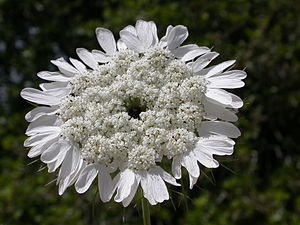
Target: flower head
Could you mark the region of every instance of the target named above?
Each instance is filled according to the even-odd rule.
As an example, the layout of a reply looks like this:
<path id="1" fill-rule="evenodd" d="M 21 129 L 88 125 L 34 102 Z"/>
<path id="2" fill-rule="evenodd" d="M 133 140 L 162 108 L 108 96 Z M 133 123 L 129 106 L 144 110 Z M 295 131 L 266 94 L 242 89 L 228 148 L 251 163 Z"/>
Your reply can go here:
<path id="1" fill-rule="evenodd" d="M 81 61 L 70 58 L 70 64 L 62 58 L 50 61 L 59 68 L 57 72 L 39 72 L 38 77 L 51 82 L 40 84 L 41 90 L 30 88 L 22 89 L 21 96 L 25 99 L 45 106 L 38 106 L 24 116 L 30 124 L 26 132 L 29 137 L 23 145 L 31 148 L 27 156 L 35 157 L 40 155 L 41 161 L 47 164 L 49 173 L 59 169 L 57 181 L 60 195 L 70 186 L 74 184 L 78 194 L 88 190 L 94 179 L 98 176 L 99 193 L 102 201 L 109 201 L 115 193 L 114 200 L 126 206 L 131 202 L 140 184 L 144 194 L 152 206 L 170 198 L 165 182 L 178 186 L 176 179 L 181 179 L 181 167 L 185 167 L 189 174 L 191 189 L 200 175 L 199 163 L 208 168 L 218 167 L 218 163 L 212 155 L 230 155 L 233 151 L 234 141 L 230 139 L 240 136 L 239 130 L 231 123 L 237 120 L 235 112 L 243 103 L 239 97 L 223 90 L 242 87 L 246 72 L 239 70 L 229 70 L 235 61 L 231 60 L 213 66 L 207 67 L 218 54 L 207 48 L 192 44 L 180 46 L 188 36 L 187 28 L 181 25 L 168 27 L 166 35 L 158 40 L 155 23 L 139 20 L 134 27 L 129 25 L 120 31 L 120 39 L 116 42 L 112 32 L 103 28 L 96 28 L 97 40 L 104 51 L 77 48 L 77 53 Z M 168 159 L 172 175 L 160 167 L 163 159 Z"/>

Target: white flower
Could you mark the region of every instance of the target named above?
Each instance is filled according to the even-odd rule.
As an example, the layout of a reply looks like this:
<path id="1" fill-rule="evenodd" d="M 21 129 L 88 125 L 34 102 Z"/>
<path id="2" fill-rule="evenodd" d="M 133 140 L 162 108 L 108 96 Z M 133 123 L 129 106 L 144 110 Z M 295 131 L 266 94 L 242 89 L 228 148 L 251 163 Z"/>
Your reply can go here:
<path id="1" fill-rule="evenodd" d="M 97 176 L 101 201 L 108 202 L 115 193 L 114 200 L 128 207 L 140 185 L 145 196 L 152 206 L 170 198 L 165 182 L 178 186 L 175 179 L 180 179 L 182 166 L 188 170 L 191 189 L 200 175 L 199 163 L 208 168 L 218 167 L 218 163 L 212 155 L 230 155 L 233 151 L 234 141 L 230 139 L 240 136 L 240 132 L 231 122 L 237 121 L 236 110 L 244 104 L 239 97 L 222 89 L 242 88 L 245 71 L 227 69 L 236 61 L 227 61 L 211 67 L 206 67 L 219 54 L 206 47 L 200 47 L 195 44 L 181 45 L 188 36 L 187 28 L 181 25 L 168 27 L 166 35 L 159 40 L 155 23 L 138 20 L 135 27 L 127 26 L 120 33 L 120 39 L 116 42 L 112 32 L 103 28 L 96 28 L 97 40 L 104 51 L 94 50 L 90 52 L 82 47 L 76 50 L 81 61 L 70 58 L 71 64 L 61 58 L 50 61 L 58 67 L 59 72 L 39 72 L 38 77 L 51 82 L 41 84 L 40 89 L 26 88 L 22 90 L 21 95 L 24 99 L 42 105 L 27 113 L 25 117 L 30 124 L 26 132 L 29 137 L 23 145 L 31 148 L 27 156 L 35 157 L 40 155 L 41 161 L 47 164 L 49 173 L 59 169 L 57 181 L 60 195 L 70 186 L 74 184 L 78 193 L 85 193 Z M 160 167 L 164 158 L 168 160 L 173 176 Z M 112 179 L 112 174 L 116 174 Z"/>

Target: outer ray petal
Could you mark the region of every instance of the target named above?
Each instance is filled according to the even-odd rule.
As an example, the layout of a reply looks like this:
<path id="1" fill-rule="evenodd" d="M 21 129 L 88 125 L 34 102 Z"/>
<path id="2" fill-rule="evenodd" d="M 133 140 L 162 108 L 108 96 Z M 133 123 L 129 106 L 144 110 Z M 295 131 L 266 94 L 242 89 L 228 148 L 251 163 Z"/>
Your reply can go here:
<path id="1" fill-rule="evenodd" d="M 192 68 L 194 73 L 198 73 L 199 72 L 204 68 L 215 58 L 220 54 L 216 52 L 209 52 L 204 55 L 200 57 L 192 64 Z"/>
<path id="2" fill-rule="evenodd" d="M 30 158 L 32 158 L 37 156 L 41 154 L 49 147 L 54 143 L 58 141 L 58 135 L 57 137 L 49 140 L 37 145 L 33 146 L 30 150 L 27 155 Z"/>
<path id="3" fill-rule="evenodd" d="M 54 130 L 50 130 L 50 131 L 39 134 L 36 134 L 28 138 L 24 141 L 24 146 L 27 147 L 33 147 L 39 145 L 44 144 L 49 141 L 53 139 L 56 139 L 60 134 L 61 133 Z"/>
<path id="4" fill-rule="evenodd" d="M 158 43 L 157 29 L 156 24 L 152 21 L 149 22 L 150 25 L 153 37 L 153 40 L 151 46 L 156 46 Z"/>
<path id="5" fill-rule="evenodd" d="M 181 166 L 182 156 L 175 156 L 172 161 L 172 173 L 176 179 L 180 179 L 181 177 Z"/>
<path id="6" fill-rule="evenodd" d="M 227 68 L 233 65 L 236 61 L 237 60 L 228 60 L 230 61 L 226 61 L 217 65 L 210 70 L 205 76 L 208 78 L 208 77 L 212 76 L 221 72 Z"/>
<path id="7" fill-rule="evenodd" d="M 162 178 L 158 175 L 147 172 L 140 173 L 141 175 L 141 185 L 144 193 L 144 197 L 148 200 L 151 205 L 155 205 L 164 201 L 169 199 L 169 195 L 167 189 L 167 188 Z"/>
<path id="8" fill-rule="evenodd" d="M 181 25 L 178 25 L 173 28 L 172 28 L 168 34 L 167 38 L 168 48 L 170 50 L 172 50 L 176 48 L 184 42 L 188 36 L 188 31 L 186 27 Z"/>
<path id="9" fill-rule="evenodd" d="M 134 182 L 131 188 L 130 193 L 127 198 L 125 198 L 122 202 L 123 206 L 126 207 L 130 204 L 132 200 L 136 193 L 138 187 L 140 183 L 141 178 L 140 177 L 138 174 L 136 174 Z"/>
<path id="10" fill-rule="evenodd" d="M 61 73 L 59 72 L 52 72 L 46 71 L 42 71 L 38 73 L 37 72 L 37 76 L 45 80 L 53 81 L 66 82 L 67 82 L 73 79 L 74 75 L 73 74 L 69 76 Z"/>
<path id="11" fill-rule="evenodd" d="M 238 118 L 235 114 L 235 113 L 225 108 L 226 106 L 227 105 L 223 105 L 217 102 L 207 98 L 204 98 L 204 102 L 203 103 L 205 111 L 206 112 L 210 115 L 216 116 L 217 118 L 228 121 L 233 122 L 237 121 L 238 119 Z"/>
<path id="12" fill-rule="evenodd" d="M 114 55 L 116 52 L 116 42 L 114 36 L 110 30 L 103 28 L 98 28 L 97 27 L 96 32 L 97 39 L 100 45 L 105 52 L 109 55 Z"/>
<path id="13" fill-rule="evenodd" d="M 60 102 L 60 98 L 58 97 L 53 96 L 37 89 L 31 88 L 26 88 L 21 91 L 21 97 L 29 101 L 39 104 L 52 106 L 53 105 L 58 105 Z"/>
<path id="14" fill-rule="evenodd" d="M 208 134 L 217 134 L 226 136 L 230 137 L 235 138 L 239 137 L 241 134 L 238 128 L 232 124 L 227 122 L 215 121 L 203 121 L 201 124 L 201 125 L 198 130 L 202 137 Z"/>
<path id="15" fill-rule="evenodd" d="M 120 177 L 119 181 L 117 185 L 117 193 L 114 199 L 117 202 L 121 202 L 130 195 L 130 191 L 132 186 L 134 183 L 135 179 L 135 175 L 133 171 L 129 169 L 125 169 L 125 170 L 120 172 Z"/>
<path id="16" fill-rule="evenodd" d="M 108 56 L 104 53 L 98 50 L 92 50 L 92 53 L 96 61 L 101 63 L 105 63 L 109 61 L 110 61 L 110 56 Z"/>
<path id="17" fill-rule="evenodd" d="M 160 167 L 158 166 L 156 166 L 149 170 L 150 173 L 158 175 L 165 181 L 175 186 L 179 186 L 181 185 L 177 183 L 175 178 L 170 175 L 170 174 L 165 171 Z"/>
<path id="18" fill-rule="evenodd" d="M 82 193 L 86 192 L 92 183 L 93 181 L 96 177 L 98 173 L 98 166 L 95 164 L 90 164 L 85 167 L 80 174 L 75 184 L 75 188 L 78 193 Z"/>
<path id="19" fill-rule="evenodd" d="M 63 162 L 59 172 L 59 174 L 58 176 L 62 178 L 63 178 L 67 177 L 75 172 L 78 167 L 79 163 L 81 158 L 79 150 L 75 147 L 73 147 L 68 151 L 64 161 Z"/>
<path id="20" fill-rule="evenodd" d="M 51 63 L 57 66 L 60 71 L 64 74 L 69 75 L 67 76 L 71 76 L 78 73 L 79 71 L 70 64 L 63 58 L 61 58 L 63 57 L 59 58 L 55 60 L 51 60 Z"/>
<path id="21" fill-rule="evenodd" d="M 117 187 L 118 178 L 118 176 L 113 179 L 111 177 L 109 172 L 111 170 L 103 166 L 100 166 L 99 168 L 98 183 L 100 198 L 103 202 L 109 202 Z"/>
<path id="22" fill-rule="evenodd" d="M 34 121 L 42 116 L 47 115 L 53 115 L 58 112 L 58 110 L 59 108 L 55 106 L 51 107 L 47 107 L 41 106 L 42 107 L 37 107 L 30 111 L 25 115 L 25 119 L 29 122 L 33 122 Z"/>
<path id="23" fill-rule="evenodd" d="M 137 20 L 135 27 L 137 32 L 138 37 L 140 40 L 145 49 L 149 48 L 151 45 L 153 41 L 152 25 L 148 22 L 141 20 Z"/>
<path id="24" fill-rule="evenodd" d="M 71 63 L 72 63 L 77 70 L 82 73 L 86 71 L 87 70 L 85 65 L 83 63 L 76 59 L 70 58 L 69 58 Z"/>
<path id="25" fill-rule="evenodd" d="M 69 174 L 69 175 L 65 177 L 61 177 L 59 173 L 57 180 L 57 183 L 59 187 L 58 192 L 59 195 L 62 195 L 66 189 L 74 183 L 77 179 L 80 173 L 85 167 L 86 164 L 85 163 L 82 159 L 80 159 L 76 167 L 73 172 Z"/>
<path id="26" fill-rule="evenodd" d="M 98 66 L 98 64 L 94 57 L 92 53 L 91 53 L 87 50 L 83 48 L 77 48 L 76 50 L 77 54 L 82 61 L 91 68 L 94 69 L 96 69 Z"/>
<path id="27" fill-rule="evenodd" d="M 209 48 L 205 47 L 199 47 L 195 49 L 190 51 L 185 54 L 184 55 L 181 59 L 183 61 L 189 61 L 195 59 L 197 57 L 209 52 L 210 50 Z"/>
<path id="28" fill-rule="evenodd" d="M 200 175 L 200 170 L 198 165 L 197 162 L 195 155 L 194 155 L 193 151 L 191 151 L 188 153 L 183 155 L 182 162 L 181 161 L 182 166 L 184 166 L 187 170 L 190 176 L 190 188 L 191 190 L 193 186 L 197 181 L 197 180 Z"/>
<path id="29" fill-rule="evenodd" d="M 140 53 L 144 51 L 145 49 L 142 43 L 139 39 L 137 39 L 139 38 L 130 32 L 125 30 L 121 30 L 120 33 L 121 40 L 125 43 L 128 48 L 138 53 Z"/>

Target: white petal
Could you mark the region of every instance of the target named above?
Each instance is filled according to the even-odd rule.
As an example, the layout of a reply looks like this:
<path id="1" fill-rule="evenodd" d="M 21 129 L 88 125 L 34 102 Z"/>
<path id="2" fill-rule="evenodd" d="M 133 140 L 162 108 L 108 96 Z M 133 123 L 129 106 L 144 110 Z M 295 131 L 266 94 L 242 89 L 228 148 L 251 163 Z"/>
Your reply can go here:
<path id="1" fill-rule="evenodd" d="M 103 28 L 98 28 L 97 27 L 96 32 L 97 39 L 100 45 L 105 52 L 109 55 L 114 55 L 116 52 L 116 42 L 113 34 L 110 30 Z"/>
<path id="2" fill-rule="evenodd" d="M 38 145 L 40 145 L 46 143 L 46 142 L 56 138 L 60 135 L 60 132 L 55 131 L 51 130 L 48 132 L 46 132 L 41 134 L 37 134 L 28 138 L 24 141 L 24 146 L 27 147 L 32 147 Z"/>
<path id="3" fill-rule="evenodd" d="M 151 24 L 145 21 L 141 20 L 137 20 L 135 27 L 137 32 L 138 37 L 141 41 L 141 42 L 145 49 L 148 49 L 152 43 L 153 39 L 152 29 Z"/>
<path id="4" fill-rule="evenodd" d="M 59 141 L 61 142 L 56 142 L 54 143 L 42 153 L 41 157 L 41 161 L 45 163 L 49 163 L 53 162 L 57 160 L 60 154 L 60 153 L 67 152 L 71 147 L 71 146 L 68 142 L 64 141 Z"/>
<path id="5" fill-rule="evenodd" d="M 127 26 L 121 30 L 127 31 L 131 33 L 135 36 L 137 36 L 137 33 L 135 27 L 131 26 L 133 25 L 129 25 Z"/>
<path id="6" fill-rule="evenodd" d="M 149 22 L 152 32 L 153 38 L 153 40 L 151 46 L 156 46 L 158 43 L 157 29 L 156 24 L 152 21 Z"/>
<path id="7" fill-rule="evenodd" d="M 192 60 L 197 57 L 206 53 L 210 51 L 209 48 L 205 47 L 199 47 L 196 49 L 192 50 L 188 52 L 183 56 L 181 60 L 184 61 L 188 61 Z"/>
<path id="8" fill-rule="evenodd" d="M 60 103 L 60 98 L 53 96 L 50 95 L 44 92 L 37 89 L 31 88 L 26 88 L 22 90 L 20 94 L 22 98 L 23 98 L 29 101 L 39 104 L 47 105 L 51 106 L 52 105 L 59 105 Z"/>
<path id="9" fill-rule="evenodd" d="M 69 186 L 75 183 L 77 180 L 79 176 L 82 171 L 86 166 L 86 164 L 82 158 L 81 157 L 78 163 L 78 165 L 74 171 L 69 177 L 69 182 L 68 180 Z"/>
<path id="10" fill-rule="evenodd" d="M 117 47 L 119 51 L 122 50 L 128 49 L 127 48 L 127 47 L 125 43 L 121 40 L 118 40 L 117 43 Z"/>
<path id="11" fill-rule="evenodd" d="M 238 118 L 235 114 L 235 113 L 225 108 L 225 106 L 220 104 L 219 103 L 214 101 L 207 98 L 204 98 L 204 102 L 203 103 L 205 111 L 208 115 L 212 115 L 215 116 L 220 119 L 225 120 L 232 122 L 234 122 L 238 120 Z"/>
<path id="12" fill-rule="evenodd" d="M 141 174 L 141 185 L 143 190 L 144 196 L 148 200 L 151 205 L 155 205 L 164 201 L 169 199 L 169 196 L 167 188 L 162 178 L 158 175 L 153 174 L 146 172 L 142 173 Z"/>
<path id="13" fill-rule="evenodd" d="M 71 87 L 67 87 L 65 88 L 61 88 L 53 89 L 45 91 L 43 92 L 50 95 L 56 97 L 60 98 L 60 99 L 65 97 L 71 93 Z"/>
<path id="14" fill-rule="evenodd" d="M 239 137 L 241 134 L 238 128 L 232 124 L 227 122 L 215 121 L 203 121 L 200 126 L 199 131 L 200 136 L 202 136 L 206 134 L 217 134 L 226 136 L 230 137 L 235 138 Z"/>
<path id="15" fill-rule="evenodd" d="M 194 153 L 198 161 L 204 166 L 208 168 L 216 168 L 220 165 L 219 164 L 214 158 L 213 160 L 212 154 L 206 153 L 208 152 L 202 151 L 205 149 L 202 147 L 197 147 L 197 150 L 194 150 Z"/>
<path id="16" fill-rule="evenodd" d="M 170 24 L 167 28 L 165 36 L 164 36 L 161 38 L 159 44 L 158 42 L 158 46 L 162 47 L 163 48 L 167 46 L 167 44 L 168 36 L 170 32 L 173 28 L 172 24 L 171 26 Z"/>
<path id="17" fill-rule="evenodd" d="M 125 198 L 122 202 L 123 206 L 126 207 L 130 204 L 133 198 L 134 197 L 140 182 L 140 178 L 141 180 L 140 176 L 136 175 L 134 182 L 131 188 L 130 193 L 127 198 Z"/>
<path id="18" fill-rule="evenodd" d="M 144 51 L 145 50 L 143 45 L 141 41 L 138 38 L 128 31 L 124 30 L 123 29 L 120 33 L 121 40 L 125 43 L 128 48 L 138 53 L 140 53 Z"/>
<path id="19" fill-rule="evenodd" d="M 155 205 L 157 204 L 156 197 L 153 192 L 155 191 L 153 189 L 154 183 L 152 180 L 150 175 L 144 172 L 145 173 L 140 173 L 141 177 L 141 185 L 143 192 L 143 196 L 148 200 L 151 205 Z"/>
<path id="20" fill-rule="evenodd" d="M 230 107 L 235 108 L 241 108 L 243 105 L 243 101 L 237 96 L 231 93 L 229 93 L 232 99 L 232 101 L 229 105 Z"/>
<path id="21" fill-rule="evenodd" d="M 31 158 L 35 157 L 41 154 L 49 147 L 51 147 L 49 146 L 53 144 L 53 143 L 58 141 L 58 137 L 57 137 L 53 139 L 52 139 L 38 145 L 36 145 L 30 149 L 30 150 L 27 155 L 30 159 Z"/>
<path id="22" fill-rule="evenodd" d="M 86 164 L 84 163 L 82 159 L 80 159 L 78 163 L 78 165 L 74 171 L 66 177 L 61 177 L 59 172 L 59 174 L 57 180 L 57 185 L 58 183 L 59 187 L 58 191 L 59 195 L 62 195 L 66 189 L 66 188 L 70 186 L 75 182 L 79 175 L 81 171 L 82 171 Z"/>
<path id="23" fill-rule="evenodd" d="M 116 178 L 112 179 L 108 169 L 103 166 L 99 170 L 98 180 L 98 184 L 99 190 L 100 198 L 103 202 L 107 202 L 110 201 L 111 198 L 116 189 L 117 185 L 118 178 L 114 177 Z"/>
<path id="24" fill-rule="evenodd" d="M 175 156 L 172 161 L 172 172 L 174 176 L 176 179 L 180 179 L 181 177 L 181 166 L 182 156 Z"/>
<path id="25" fill-rule="evenodd" d="M 51 82 L 49 83 L 43 83 L 39 85 L 45 94 L 47 94 L 55 97 L 62 98 L 70 94 L 71 90 L 71 87 L 67 85 L 69 84 L 65 82 Z"/>
<path id="26" fill-rule="evenodd" d="M 58 68 L 62 73 L 67 75 L 70 76 L 77 74 L 79 71 L 70 64 L 63 58 L 62 57 L 55 60 L 51 60 L 51 63 L 57 66 Z"/>
<path id="27" fill-rule="evenodd" d="M 59 195 L 62 195 L 69 186 L 69 179 L 70 181 L 69 177 L 64 177 L 66 178 L 59 179 L 58 182 L 59 187 L 58 192 Z"/>
<path id="28" fill-rule="evenodd" d="M 76 59 L 70 58 L 69 58 L 71 62 L 74 66 L 79 72 L 85 72 L 87 70 L 85 65 L 83 63 Z"/>
<path id="29" fill-rule="evenodd" d="M 68 82 L 64 82 L 54 81 L 56 82 L 51 82 L 43 83 L 39 84 L 40 88 L 44 91 L 46 92 L 44 93 L 50 93 L 46 91 L 56 90 L 55 91 L 67 88 L 68 84 Z M 58 95 L 54 95 L 52 96 L 56 96 Z"/>
<path id="30" fill-rule="evenodd" d="M 200 170 L 197 161 L 197 159 L 193 151 L 189 151 L 191 152 L 184 154 L 182 160 L 181 164 L 186 168 L 189 174 L 190 185 L 190 189 L 192 189 L 194 185 L 197 181 L 197 180 L 200 175 Z"/>
<path id="31" fill-rule="evenodd" d="M 181 164 L 187 169 L 188 173 L 192 175 L 194 177 L 199 177 L 200 173 L 199 166 L 198 166 L 196 158 L 193 152 L 191 151 L 188 153 L 183 155 L 182 163 Z"/>
<path id="32" fill-rule="evenodd" d="M 178 25 L 171 29 L 169 34 L 168 35 L 167 39 L 168 47 L 169 50 L 172 50 L 179 46 L 185 41 L 188 36 L 188 31 L 186 27 L 182 25 Z"/>
<path id="33" fill-rule="evenodd" d="M 51 107 L 47 107 L 41 106 L 42 107 L 37 107 L 30 111 L 25 115 L 25 119 L 29 122 L 31 122 L 41 117 L 41 116 L 48 115 L 53 115 L 57 113 L 59 108 L 55 106 Z"/>
<path id="34" fill-rule="evenodd" d="M 204 76 L 215 66 L 209 66 L 211 67 L 204 68 L 196 72 L 194 70 L 194 75 Z M 193 67 L 193 62 L 189 62 L 188 64 L 190 64 L 190 67 Z M 211 61 L 208 62 L 208 63 L 209 64 Z M 205 56 L 204 54 L 203 58 Z M 203 56 L 199 57 L 200 58 Z M 207 54 L 209 54 L 208 52 Z"/>
<path id="35" fill-rule="evenodd" d="M 82 61 L 91 68 L 94 69 L 96 69 L 98 66 L 98 64 L 94 57 L 92 53 L 87 50 L 83 48 L 77 48 L 76 51 L 77 54 Z"/>
<path id="36" fill-rule="evenodd" d="M 58 126 L 39 126 L 34 128 L 33 128 L 30 130 L 26 131 L 26 135 L 30 136 L 38 134 L 49 133 L 51 131 L 59 133 L 61 132 L 61 128 Z"/>
<path id="37" fill-rule="evenodd" d="M 219 76 L 223 78 L 224 79 L 229 79 L 242 80 L 246 78 L 247 74 L 245 71 L 241 70 L 228 70 L 230 71 L 226 71 L 216 76 L 220 77 Z M 215 77 L 215 75 L 214 75 L 210 77 Z"/>
<path id="38" fill-rule="evenodd" d="M 218 102 L 225 105 L 230 105 L 232 103 L 232 99 L 231 95 L 227 91 L 220 89 L 216 89 L 208 88 L 206 91 L 205 96 Z"/>
<path id="39" fill-rule="evenodd" d="M 158 166 L 156 166 L 149 170 L 150 173 L 158 175 L 165 181 L 175 186 L 182 186 L 178 183 L 177 183 L 175 178 L 170 175 L 170 174 L 165 171 L 160 167 Z"/>
<path id="40" fill-rule="evenodd" d="M 38 118 L 38 119 L 30 123 L 25 133 L 26 135 L 31 136 L 37 133 L 46 133 L 51 130 L 55 131 L 60 132 L 61 129 L 55 125 L 59 124 L 58 123 L 58 116 L 54 115 L 50 115 L 50 116 L 45 115 Z M 49 128 L 49 130 L 46 129 Z"/>
<path id="41" fill-rule="evenodd" d="M 87 191 L 91 185 L 93 181 L 96 177 L 98 173 L 98 170 L 97 165 L 93 164 L 89 164 L 91 165 L 87 165 L 81 172 L 78 178 L 78 179 L 75 184 L 75 188 L 78 193 L 83 193 Z"/>
<path id="42" fill-rule="evenodd" d="M 237 61 L 235 60 L 228 60 L 230 61 L 226 61 L 217 65 L 214 67 L 205 75 L 207 78 L 213 75 L 217 74 L 221 72 L 232 65 Z"/>
<path id="43" fill-rule="evenodd" d="M 110 61 L 110 56 L 108 56 L 104 53 L 98 50 L 92 50 L 92 53 L 96 61 L 101 63 L 105 63 L 109 61 Z"/>
<path id="44" fill-rule="evenodd" d="M 203 149 L 201 150 L 210 154 L 221 155 L 231 155 L 233 152 L 233 147 L 235 143 L 234 141 L 224 136 L 218 136 L 212 136 L 208 138 L 203 138 L 198 141 L 197 146 L 200 146 L 198 147 Z"/>
<path id="45" fill-rule="evenodd" d="M 192 64 L 192 68 L 194 73 L 197 73 L 207 66 L 211 61 L 219 55 L 219 53 L 215 52 L 209 52 L 204 55 L 200 57 Z"/>
<path id="46" fill-rule="evenodd" d="M 55 171 L 62 163 L 65 158 L 65 157 L 67 153 L 68 149 L 64 149 L 64 151 L 60 151 L 56 161 L 54 161 L 50 163 L 47 164 L 48 168 L 48 172 L 51 173 Z M 71 148 L 71 145 L 70 146 Z"/>
<path id="47" fill-rule="evenodd" d="M 45 80 L 52 81 L 67 82 L 73 79 L 74 75 L 70 76 L 67 76 L 59 72 L 54 72 L 42 71 L 38 73 L 37 72 L 37 76 Z"/>
<path id="48" fill-rule="evenodd" d="M 191 190 L 196 183 L 198 179 L 198 177 L 195 177 L 190 174 L 189 175 L 190 184 L 189 187 Z"/>
<path id="49" fill-rule="evenodd" d="M 117 185 L 117 193 L 114 199 L 116 202 L 120 202 L 122 201 L 129 196 L 131 188 L 134 183 L 135 177 L 135 175 L 133 171 L 129 169 L 125 169 L 125 170 L 120 172 L 120 179 Z"/>
<path id="50" fill-rule="evenodd" d="M 221 73 L 220 76 L 215 76 L 208 78 L 209 84 L 208 83 L 207 87 L 212 88 L 220 88 L 231 89 L 243 87 L 245 84 L 244 82 L 238 79 L 234 79 L 228 78 L 223 77 Z"/>
<path id="51" fill-rule="evenodd" d="M 199 48 L 199 46 L 195 44 L 189 44 L 187 45 L 181 46 L 173 50 L 172 52 L 177 58 L 181 58 L 186 54 L 191 51 L 195 50 L 195 49 Z"/>
<path id="52" fill-rule="evenodd" d="M 68 151 L 66 156 L 63 162 L 59 172 L 59 177 L 64 178 L 70 175 L 77 169 L 81 156 L 80 157 L 80 152 L 77 148 L 73 147 Z"/>

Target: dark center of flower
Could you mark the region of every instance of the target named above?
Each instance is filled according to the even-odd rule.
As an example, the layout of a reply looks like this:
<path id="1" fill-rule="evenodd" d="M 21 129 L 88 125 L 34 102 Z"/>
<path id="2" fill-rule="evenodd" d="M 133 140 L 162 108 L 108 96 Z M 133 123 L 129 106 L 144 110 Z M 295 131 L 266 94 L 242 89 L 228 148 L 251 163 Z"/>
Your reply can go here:
<path id="1" fill-rule="evenodd" d="M 146 105 L 142 104 L 139 98 L 133 97 L 126 99 L 125 101 L 125 105 L 128 115 L 136 119 L 140 119 L 140 114 L 141 112 L 145 112 L 147 108 Z"/>

